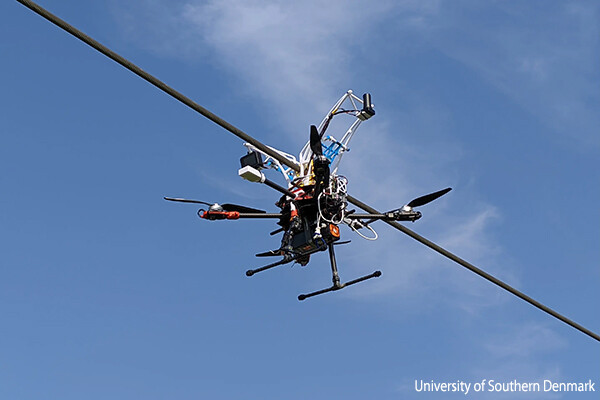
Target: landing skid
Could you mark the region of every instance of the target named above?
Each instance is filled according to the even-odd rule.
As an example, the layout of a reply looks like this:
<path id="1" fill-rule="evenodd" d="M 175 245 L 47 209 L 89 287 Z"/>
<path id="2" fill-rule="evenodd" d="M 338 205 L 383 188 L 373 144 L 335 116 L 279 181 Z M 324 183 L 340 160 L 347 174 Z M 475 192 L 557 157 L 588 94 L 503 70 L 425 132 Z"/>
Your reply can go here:
<path id="1" fill-rule="evenodd" d="M 381 271 L 376 271 L 371 274 L 343 283 L 340 282 L 334 250 L 334 245 L 339 244 L 343 244 L 343 242 L 337 243 L 333 242 L 328 245 L 332 275 L 333 286 L 328 288 L 305 294 L 300 294 L 297 299 L 301 301 L 311 297 L 333 291 L 340 290 L 348 286 L 373 278 L 381 276 Z M 282 265 L 298 260 L 298 257 L 293 257 L 289 255 L 278 261 L 256 269 L 251 269 L 246 271 L 246 276 L 250 277 L 257 273 Z"/>
<path id="2" fill-rule="evenodd" d="M 381 276 L 381 271 L 376 271 L 371 274 L 355 279 L 345 283 L 341 283 L 340 280 L 337 268 L 337 265 L 334 251 L 333 244 L 329 244 L 329 251 L 332 274 L 332 278 L 333 286 L 325 289 L 320 290 L 306 294 L 301 294 L 298 296 L 298 300 L 302 301 L 308 298 L 329 292 L 334 291 L 340 290 L 348 286 L 373 278 Z"/>

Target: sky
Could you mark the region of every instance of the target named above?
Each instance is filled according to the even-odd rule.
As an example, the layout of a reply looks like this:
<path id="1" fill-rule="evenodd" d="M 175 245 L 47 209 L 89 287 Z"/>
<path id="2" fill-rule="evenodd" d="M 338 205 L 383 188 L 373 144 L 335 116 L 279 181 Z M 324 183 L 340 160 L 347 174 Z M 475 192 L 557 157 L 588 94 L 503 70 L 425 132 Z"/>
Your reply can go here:
<path id="1" fill-rule="evenodd" d="M 414 381 L 439 382 L 588 382 L 600 383 L 600 344 L 385 225 L 374 226 L 381 238 L 369 243 L 343 227 L 341 236 L 353 243 L 336 248 L 341 279 L 347 281 L 380 269 L 383 277 L 299 303 L 296 296 L 331 285 L 327 253 L 315 254 L 307 267 L 285 266 L 247 278 L 243 271 L 263 265 L 253 254 L 279 246 L 272 221 L 201 221 L 193 205 L 165 202 L 163 195 L 235 203 L 276 212 L 277 192 L 238 178 L 239 158 L 246 153 L 240 140 L 15 2 L 0 3 L 0 107 L 0 316 L 0 399 L 190 399 L 421 398 L 596 399 L 597 393 L 418 393 Z M 348 193 L 380 210 L 394 209 L 423 194 L 452 186 L 452 192 L 421 209 L 424 218 L 407 226 L 595 332 L 600 332 L 600 293 L 600 135 L 600 7 L 597 2 L 435 1 L 344 2 L 105 0 L 91 2 L 44 0 L 40 4 L 255 138 L 295 155 L 307 140 L 311 123 L 316 125 L 344 91 L 371 92 L 377 115 L 360 126 L 338 171 L 349 179 Z M 331 126 L 329 133 L 341 138 L 344 123 Z M 282 182 L 273 170 L 267 177 Z"/>

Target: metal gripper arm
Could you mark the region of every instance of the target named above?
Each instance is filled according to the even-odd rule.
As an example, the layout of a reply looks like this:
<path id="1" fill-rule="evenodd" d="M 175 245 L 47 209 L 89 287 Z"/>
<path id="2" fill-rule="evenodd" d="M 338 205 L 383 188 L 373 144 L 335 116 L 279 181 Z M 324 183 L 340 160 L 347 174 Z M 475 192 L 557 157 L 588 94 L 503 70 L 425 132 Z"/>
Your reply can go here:
<path id="1" fill-rule="evenodd" d="M 376 271 L 373 273 L 353 280 L 345 283 L 340 283 L 340 280 L 338 272 L 334 249 L 334 244 L 330 243 L 328 247 L 330 259 L 331 268 L 332 272 L 332 280 L 333 284 L 331 287 L 306 294 L 300 294 L 297 299 L 301 301 L 311 297 L 329 292 L 334 291 L 340 290 L 348 286 L 373 278 L 381 276 L 381 271 Z"/>

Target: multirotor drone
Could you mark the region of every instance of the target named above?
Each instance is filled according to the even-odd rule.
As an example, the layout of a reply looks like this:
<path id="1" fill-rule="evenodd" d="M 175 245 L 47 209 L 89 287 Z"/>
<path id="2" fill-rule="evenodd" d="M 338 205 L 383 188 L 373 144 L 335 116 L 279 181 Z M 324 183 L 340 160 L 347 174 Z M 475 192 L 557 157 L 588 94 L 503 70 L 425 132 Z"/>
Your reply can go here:
<path id="1" fill-rule="evenodd" d="M 422 214 L 414 208 L 424 205 L 449 192 L 449 188 L 417 198 L 400 208 L 383 213 L 362 214 L 348 209 L 347 192 L 347 178 L 337 173 L 343 155 L 349 151 L 349 144 L 360 124 L 376 114 L 369 94 L 365 93 L 361 99 L 348 90 L 334 105 L 318 126 L 311 125 L 309 139 L 300 152 L 298 158 L 278 150 L 272 149 L 279 155 L 294 164 L 297 168 L 291 168 L 281 163 L 278 159 L 245 142 L 248 153 L 240 159 L 241 167 L 237 174 L 248 181 L 263 183 L 280 192 L 282 196 L 276 204 L 281 212 L 273 213 L 233 204 L 208 203 L 204 201 L 165 197 L 166 200 L 207 205 L 208 209 L 198 209 L 198 217 L 208 220 L 236 220 L 242 218 L 275 218 L 280 227 L 270 234 L 283 233 L 280 248 L 256 254 L 257 257 L 282 257 L 277 261 L 259 268 L 246 271 L 246 275 L 250 277 L 259 272 L 293 262 L 306 267 L 313 253 L 328 250 L 333 282 L 332 287 L 297 296 L 300 300 L 346 287 L 381 275 L 380 270 L 344 283 L 340 280 L 333 246 L 350 243 L 340 240 L 340 225 L 346 225 L 366 240 L 377 240 L 377 233 L 370 225 L 376 221 L 416 221 Z M 340 140 L 330 135 L 325 135 L 332 119 L 339 115 L 351 116 L 351 123 Z M 266 178 L 262 170 L 273 169 L 282 174 L 288 186 L 283 187 Z M 369 235 L 362 234 L 360 230 L 371 231 Z"/>

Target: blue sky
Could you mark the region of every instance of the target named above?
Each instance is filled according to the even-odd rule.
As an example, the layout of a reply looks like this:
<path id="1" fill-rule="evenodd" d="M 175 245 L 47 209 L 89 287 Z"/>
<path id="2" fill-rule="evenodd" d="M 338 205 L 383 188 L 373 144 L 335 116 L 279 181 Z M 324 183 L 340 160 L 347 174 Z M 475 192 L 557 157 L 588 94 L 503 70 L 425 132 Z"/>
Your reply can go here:
<path id="1" fill-rule="evenodd" d="M 346 280 L 380 269 L 384 276 L 349 289 L 299 303 L 296 296 L 331 284 L 326 254 L 318 254 L 307 268 L 285 266 L 248 279 L 243 272 L 262 263 L 252 255 L 277 246 L 272 223 L 246 221 L 213 223 L 197 220 L 194 206 L 164 202 L 165 195 L 235 203 L 275 211 L 276 192 L 237 178 L 238 159 L 245 151 L 240 140 L 198 115 L 15 2 L 2 2 L 0 31 L 1 79 L 0 311 L 3 319 L 0 349 L 0 397 L 10 399 L 147 399 L 454 398 L 463 394 L 424 395 L 413 391 L 414 379 L 475 382 L 482 379 L 532 381 L 599 381 L 600 347 L 598 343 L 387 227 L 378 225 L 379 241 L 365 242 L 346 229 L 341 234 L 353 243 L 337 249 L 341 277 Z M 361 126 L 339 170 L 349 179 L 349 193 L 379 209 L 393 209 L 420 195 L 450 186 L 455 190 L 421 210 L 425 217 L 409 227 L 594 331 L 599 333 L 600 231 L 599 105 L 600 93 L 599 6 L 594 2 L 378 2 L 376 6 L 358 2 L 153 1 L 45 1 L 39 3 L 261 141 L 295 154 L 308 138 L 308 130 L 347 89 L 372 93 L 377 115 Z M 478 398 L 548 398 L 545 393 L 486 394 Z M 553 398 L 595 398 L 594 394 L 566 393 Z"/>

